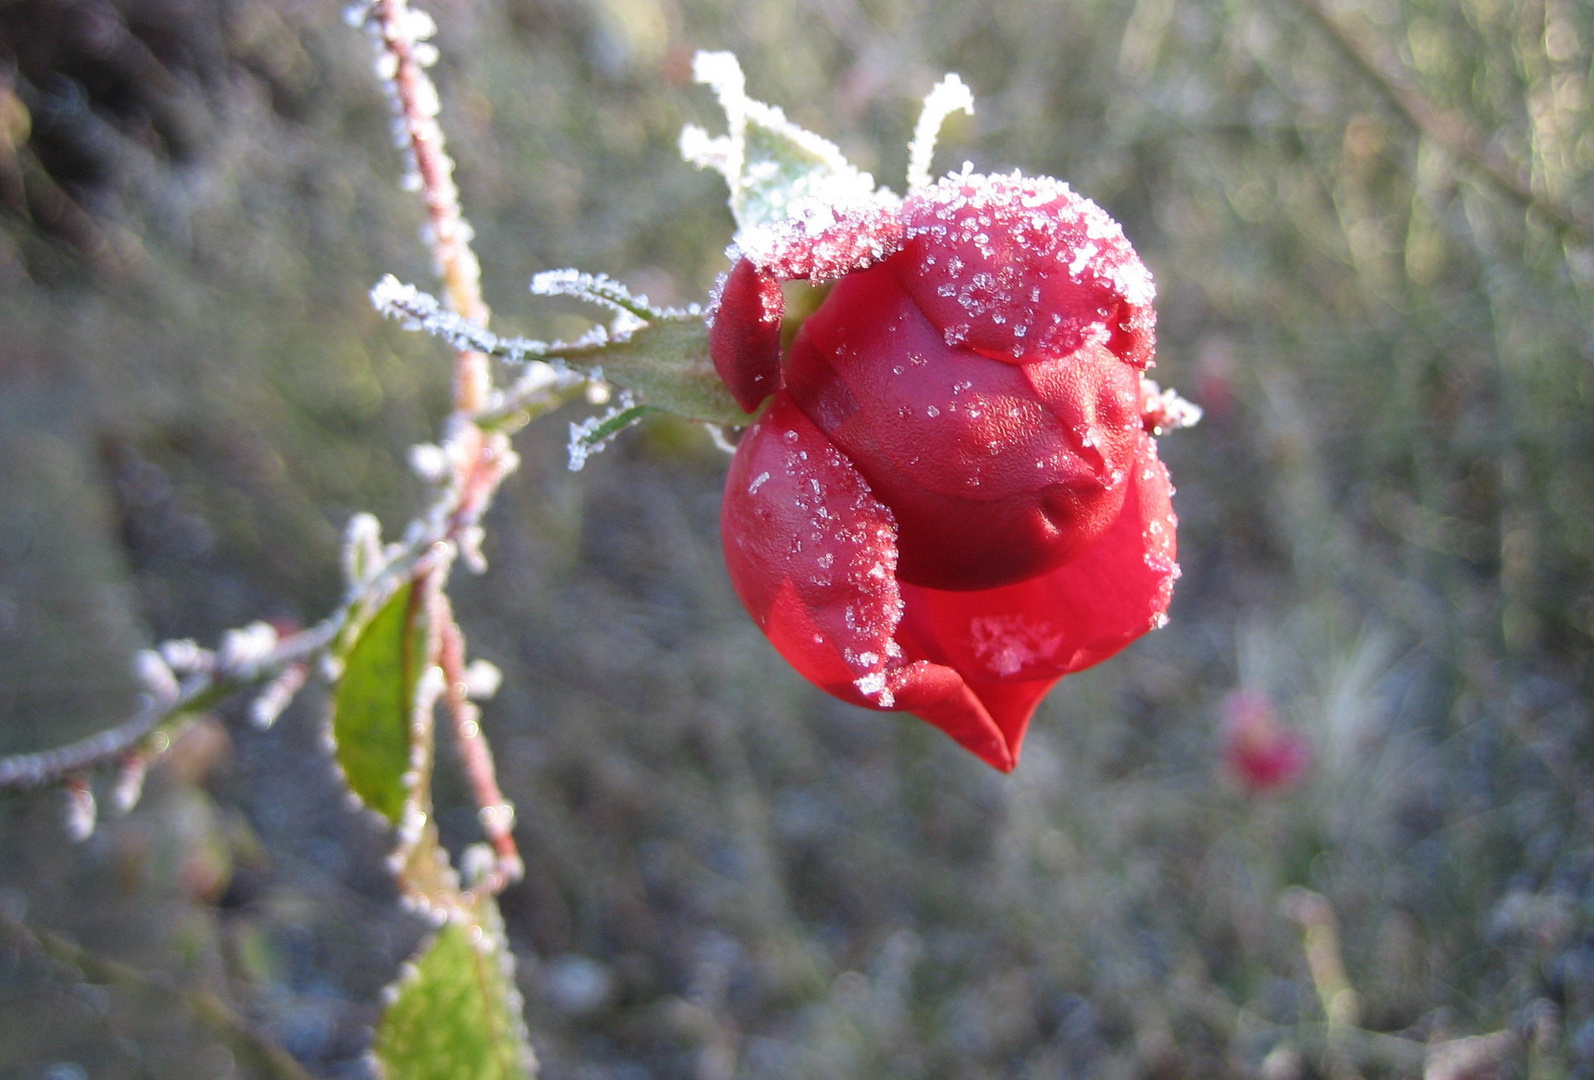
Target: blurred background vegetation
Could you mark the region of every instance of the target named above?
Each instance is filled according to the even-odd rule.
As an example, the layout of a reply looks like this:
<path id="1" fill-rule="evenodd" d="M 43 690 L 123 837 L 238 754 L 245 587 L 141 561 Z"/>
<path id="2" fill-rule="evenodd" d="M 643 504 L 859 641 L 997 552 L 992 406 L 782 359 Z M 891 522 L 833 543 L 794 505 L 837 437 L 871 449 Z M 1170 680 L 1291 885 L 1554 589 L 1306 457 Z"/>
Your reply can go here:
<path id="1" fill-rule="evenodd" d="M 753 89 L 899 188 L 920 96 L 949 69 L 975 88 L 979 115 L 949 124 L 939 165 L 1060 175 L 1121 219 L 1161 286 L 1158 378 L 1206 406 L 1206 422 L 1162 445 L 1177 483 L 1184 572 L 1168 627 L 1052 692 L 1014 776 L 1001 778 L 924 724 L 840 706 L 787 670 L 734 602 L 719 556 L 716 513 L 726 460 L 700 431 L 661 420 L 570 475 L 560 417 L 520 436 L 525 461 L 489 518 L 489 576 L 456 581 L 471 646 L 507 675 L 486 716 L 530 871 L 503 901 L 544 1078 L 1418 1077 L 1427 1045 L 1493 1034 L 1428 1056 L 1427 1077 L 1594 1078 L 1594 193 L 1593 8 L 1586 0 L 1168 0 L 914 4 L 898 0 L 443 0 L 437 81 L 498 329 L 545 336 L 580 332 L 586 313 L 526 295 L 532 272 L 567 265 L 611 273 L 665 303 L 701 300 L 721 269 L 730 227 L 719 180 L 678 162 L 680 125 L 721 119 L 688 73 L 695 48 L 734 49 Z M 0 753 L 49 746 L 109 725 L 130 704 L 130 651 L 165 636 L 213 636 L 257 617 L 307 624 L 335 601 L 338 530 L 360 508 L 399 528 L 423 496 L 403 461 L 446 409 L 446 353 L 377 320 L 364 295 L 381 273 L 430 282 L 366 42 L 327 0 L 7 0 L 0 4 Z M 294 1075 L 279 1046 L 313 1076 L 358 1077 L 382 988 L 423 930 L 395 906 L 378 829 L 346 806 L 321 745 L 322 701 L 313 690 L 268 734 L 250 731 L 232 706 L 193 725 L 152 775 L 144 804 L 74 848 L 63 839 L 60 792 L 0 797 L 0 1076 L 44 1080 Z M 1273 792 L 1248 791 L 1223 765 L 1235 700 L 1261 701 L 1313 748 L 1306 774 Z M 444 828 L 455 845 L 476 839 L 463 785 L 444 781 Z"/>

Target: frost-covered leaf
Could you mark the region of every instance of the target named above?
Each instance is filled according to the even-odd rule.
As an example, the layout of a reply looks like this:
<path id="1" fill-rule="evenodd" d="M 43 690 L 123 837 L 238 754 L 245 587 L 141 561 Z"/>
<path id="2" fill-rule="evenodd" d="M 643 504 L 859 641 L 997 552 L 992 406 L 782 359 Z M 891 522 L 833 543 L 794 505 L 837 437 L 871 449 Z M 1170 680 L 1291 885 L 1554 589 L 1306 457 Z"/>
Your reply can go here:
<path id="1" fill-rule="evenodd" d="M 563 269 L 539 273 L 533 277 L 530 288 L 533 294 L 544 296 L 571 296 L 645 321 L 660 317 L 664 312 L 651 304 L 646 296 L 635 296 L 621 283 L 601 273 L 588 273 L 572 269 Z"/>
<path id="2" fill-rule="evenodd" d="M 639 402 L 685 418 L 724 425 L 747 425 L 753 418 L 738 407 L 715 370 L 709 352 L 707 324 L 701 316 L 685 315 L 656 319 L 622 336 L 561 352 L 568 364 L 592 370 L 604 379 L 635 394 Z"/>
<path id="3" fill-rule="evenodd" d="M 623 394 L 619 403 L 600 416 L 591 417 L 580 423 L 571 423 L 568 447 L 570 471 L 581 471 L 588 457 L 604 449 L 619 434 L 648 415 L 661 411 L 650 405 L 637 405 L 628 391 Z"/>
<path id="4" fill-rule="evenodd" d="M 444 341 L 457 350 L 474 350 L 535 369 L 552 348 L 548 343 L 520 337 L 504 337 L 446 308 L 438 298 L 388 274 L 371 289 L 370 298 L 374 308 L 384 316 L 399 321 L 406 330 L 423 332 Z M 553 368 L 544 372 L 550 386 L 570 379 L 569 373 Z"/>
<path id="5" fill-rule="evenodd" d="M 332 728 L 336 756 L 351 790 L 371 808 L 395 824 L 400 823 L 409 791 L 406 780 L 413 758 L 411 725 L 420 677 L 426 662 L 427 630 L 424 607 L 413 583 L 405 584 L 365 624 L 344 657 L 344 669 L 334 697 Z"/>
<path id="6" fill-rule="evenodd" d="M 940 129 L 948 116 L 957 111 L 972 116 L 974 112 L 974 100 L 971 91 L 956 73 L 948 73 L 932 90 L 926 98 L 909 147 L 909 161 L 907 180 L 909 190 L 929 186 L 932 181 L 931 167 Z"/>
<path id="7" fill-rule="evenodd" d="M 532 287 L 542 295 L 571 295 L 607 306 L 618 312 L 613 326 L 596 325 L 574 342 L 544 342 L 502 337 L 444 310 L 435 297 L 386 277 L 372 292 L 377 309 L 412 328 L 437 335 L 458 348 L 475 349 L 525 367 L 509 393 L 522 404 L 543 395 L 556 402 L 558 392 L 590 381 L 609 382 L 634 393 L 647 405 L 685 418 L 723 425 L 746 425 L 752 418 L 740 410 L 716 373 L 708 349 L 708 327 L 696 306 L 683 310 L 660 310 L 606 276 L 556 271 L 538 275 Z"/>
<path id="8" fill-rule="evenodd" d="M 514 986 L 512 958 L 502 933 L 500 918 L 491 898 L 481 900 L 469 914 L 447 922 L 389 991 L 390 999 L 376 1031 L 373 1052 L 386 1080 L 524 1080 L 533 1074 L 535 1065 L 521 1016 L 521 1000 Z"/>
<path id="9" fill-rule="evenodd" d="M 789 121 L 779 108 L 746 97 L 745 78 L 735 57 L 729 53 L 698 52 L 694 62 L 695 80 L 711 86 L 727 116 L 728 135 L 713 138 L 694 124 L 683 129 L 679 147 L 686 160 L 701 167 L 714 168 L 725 176 L 730 189 L 730 206 L 738 226 L 738 243 L 745 233 L 793 215 L 805 201 L 833 207 L 869 201 L 876 193 L 873 177 L 853 167 L 833 143 Z"/>

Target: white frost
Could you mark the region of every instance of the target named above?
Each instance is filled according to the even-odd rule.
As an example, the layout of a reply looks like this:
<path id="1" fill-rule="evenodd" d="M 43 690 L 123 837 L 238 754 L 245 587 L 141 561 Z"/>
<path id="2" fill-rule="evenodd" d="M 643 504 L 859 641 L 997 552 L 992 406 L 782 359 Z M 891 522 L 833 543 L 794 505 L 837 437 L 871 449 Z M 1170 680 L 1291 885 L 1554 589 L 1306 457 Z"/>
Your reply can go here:
<path id="1" fill-rule="evenodd" d="M 887 675 L 882 671 L 875 671 L 854 680 L 854 684 L 865 697 L 873 698 L 880 707 L 890 709 L 894 704 L 894 696 L 887 684 Z"/>
<path id="2" fill-rule="evenodd" d="M 907 185 L 910 192 L 917 188 L 926 187 L 931 183 L 930 169 L 939 132 L 946 118 L 953 113 L 960 111 L 970 116 L 974 115 L 974 99 L 971 91 L 956 73 L 948 73 L 932 90 L 926 98 L 909 147 L 909 165 L 907 173 Z"/>

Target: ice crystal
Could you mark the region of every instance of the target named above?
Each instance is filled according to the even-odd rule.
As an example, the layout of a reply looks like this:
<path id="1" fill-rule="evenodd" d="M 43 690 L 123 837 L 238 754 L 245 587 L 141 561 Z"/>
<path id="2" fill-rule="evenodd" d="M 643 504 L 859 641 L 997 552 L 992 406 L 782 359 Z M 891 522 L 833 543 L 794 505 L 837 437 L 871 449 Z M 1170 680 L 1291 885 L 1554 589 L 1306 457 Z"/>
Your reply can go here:
<path id="1" fill-rule="evenodd" d="M 1142 383 L 1142 402 L 1141 411 L 1145 427 L 1154 434 L 1160 435 L 1166 432 L 1193 426 L 1201 420 L 1203 413 L 1201 407 L 1184 399 L 1174 389 L 1162 389 L 1154 380 L 1146 379 Z"/>
<path id="2" fill-rule="evenodd" d="M 572 371 L 555 353 L 607 343 L 612 338 L 609 329 L 598 325 L 573 343 L 546 342 L 520 337 L 504 337 L 445 308 L 437 298 L 388 274 L 371 289 L 370 298 L 376 311 L 401 323 L 405 329 L 423 332 L 440 339 L 457 350 L 472 350 L 499 358 L 509 364 L 525 365 L 510 395 L 521 402 L 545 390 L 578 384 L 590 376 Z M 620 315 L 634 326 L 640 320 L 624 309 Z M 616 283 L 609 283 L 628 296 Z"/>

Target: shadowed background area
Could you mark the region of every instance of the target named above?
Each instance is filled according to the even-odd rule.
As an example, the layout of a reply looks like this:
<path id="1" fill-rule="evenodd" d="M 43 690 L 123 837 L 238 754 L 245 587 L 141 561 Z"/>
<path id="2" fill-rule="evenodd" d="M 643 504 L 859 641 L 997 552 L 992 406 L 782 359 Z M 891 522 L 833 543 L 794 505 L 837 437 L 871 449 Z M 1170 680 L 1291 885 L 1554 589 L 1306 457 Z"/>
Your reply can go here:
<path id="1" fill-rule="evenodd" d="M 704 298 L 732 231 L 720 180 L 679 163 L 680 125 L 723 123 L 689 68 L 695 48 L 733 49 L 764 98 L 899 189 L 919 99 L 945 70 L 962 73 L 980 110 L 948 124 L 937 165 L 1059 175 L 1120 219 L 1160 284 L 1158 379 L 1206 407 L 1204 423 L 1162 441 L 1176 483 L 1183 571 L 1168 627 L 1058 687 L 1040 709 L 1018 772 L 1001 778 L 926 725 L 841 706 L 789 671 L 734 602 L 718 549 L 717 506 L 727 460 L 697 428 L 658 420 L 570 474 L 561 415 L 518 437 L 524 461 L 488 519 L 487 576 L 456 575 L 456 601 L 473 649 L 506 673 L 485 717 L 529 872 L 502 900 L 546 1079 L 1423 1076 L 1425 1045 L 1482 1034 L 1468 1071 L 1428 1063 L 1427 1077 L 1594 1077 L 1594 732 L 1594 125 L 1589 88 L 1594 9 L 1571 0 L 1274 0 L 995 3 L 456 0 L 441 4 L 437 82 L 497 329 L 543 337 L 579 334 L 591 313 L 526 293 L 532 273 L 565 265 L 609 273 L 664 304 Z M 202 640 L 257 618 L 309 624 L 338 598 L 338 531 L 361 508 L 397 531 L 425 496 L 404 461 L 447 409 L 446 350 L 377 320 L 365 293 L 382 273 L 433 285 L 366 41 L 331 3 L 247 0 L 10 0 L 0 4 L 0 754 L 52 745 L 108 726 L 131 706 L 130 653 L 166 636 Z M 269 733 L 251 731 L 236 703 L 196 723 L 153 771 L 144 803 L 76 847 L 65 842 L 60 792 L 0 796 L 0 1076 L 39 1079 L 295 1075 L 279 1046 L 313 1076 L 359 1077 L 381 991 L 424 930 L 395 904 L 378 828 L 346 805 L 321 742 L 325 695 L 314 686 Z M 473 812 L 445 748 L 439 810 L 451 845 L 476 840 Z M 1258 769 L 1255 754 L 1300 738 L 1306 768 Z"/>

